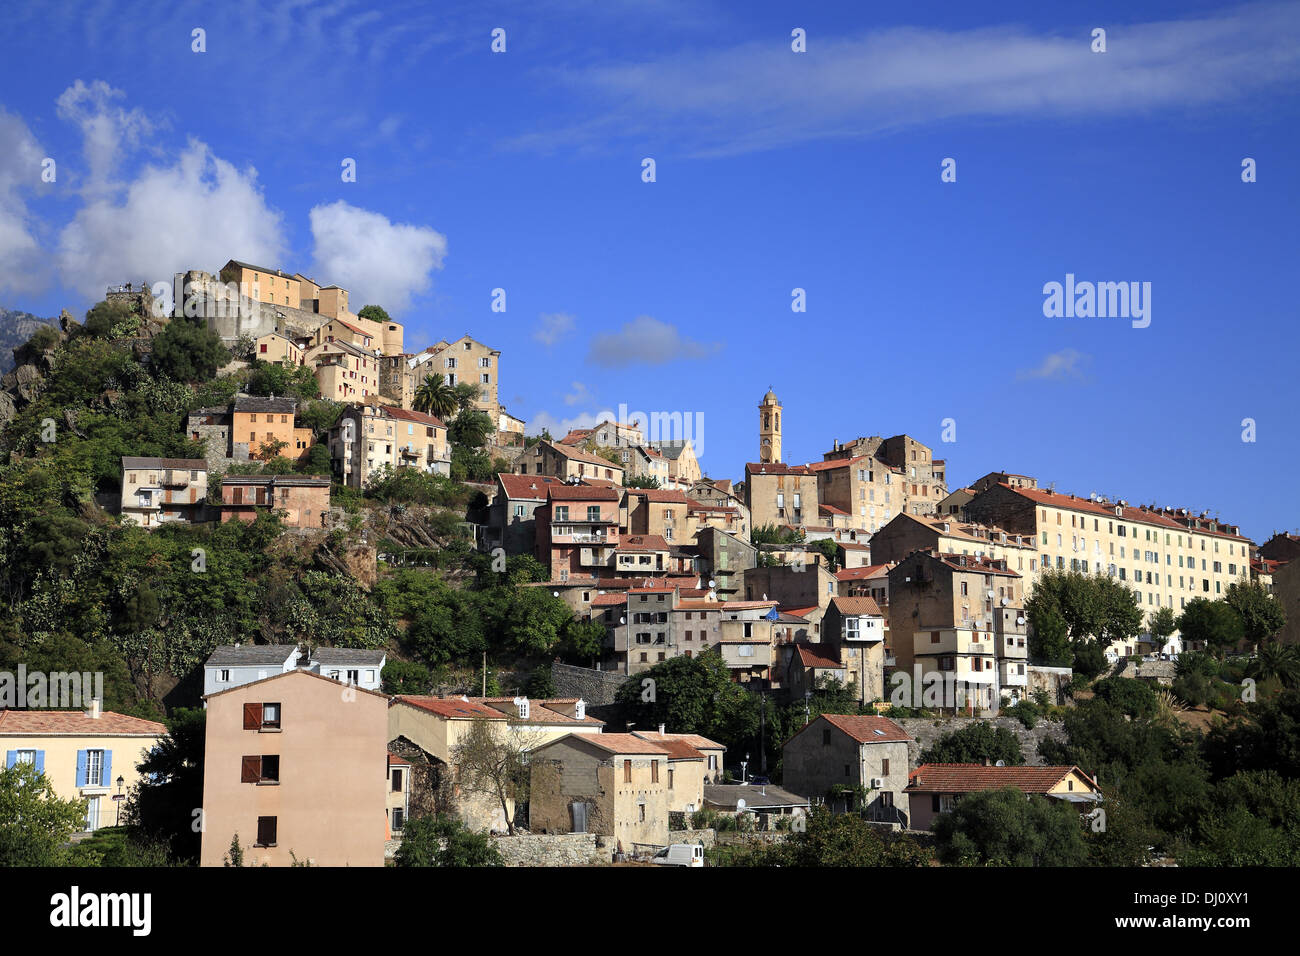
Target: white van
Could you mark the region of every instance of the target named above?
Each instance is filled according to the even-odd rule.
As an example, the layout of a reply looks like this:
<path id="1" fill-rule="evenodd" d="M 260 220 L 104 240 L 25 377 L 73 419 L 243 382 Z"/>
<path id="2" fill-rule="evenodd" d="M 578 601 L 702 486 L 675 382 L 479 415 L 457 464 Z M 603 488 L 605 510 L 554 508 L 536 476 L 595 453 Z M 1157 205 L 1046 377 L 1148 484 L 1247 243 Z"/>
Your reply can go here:
<path id="1" fill-rule="evenodd" d="M 652 862 L 656 864 L 690 867 L 704 867 L 704 850 L 703 845 L 678 843 L 670 845 L 661 850 L 653 857 Z"/>

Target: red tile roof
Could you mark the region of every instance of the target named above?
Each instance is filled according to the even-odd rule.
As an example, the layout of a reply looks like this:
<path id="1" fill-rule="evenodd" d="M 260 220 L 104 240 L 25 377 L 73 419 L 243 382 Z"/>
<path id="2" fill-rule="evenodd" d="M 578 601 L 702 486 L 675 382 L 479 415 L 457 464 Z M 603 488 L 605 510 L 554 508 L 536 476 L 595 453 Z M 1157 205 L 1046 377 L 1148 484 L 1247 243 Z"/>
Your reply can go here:
<path id="1" fill-rule="evenodd" d="M 685 493 L 679 490 L 659 489 L 640 489 L 630 488 L 627 492 L 629 496 L 645 497 L 649 503 L 674 503 L 691 504 Z"/>
<path id="2" fill-rule="evenodd" d="M 404 703 L 449 719 L 473 719 L 480 718 L 494 720 L 506 720 L 505 715 L 497 710 L 478 702 L 457 697 L 445 698 L 422 695 L 398 695 L 393 701 Z"/>
<path id="3" fill-rule="evenodd" d="M 662 551 L 670 549 L 668 543 L 661 535 L 626 535 L 621 537 L 616 547 L 616 551 L 629 551 L 633 552 L 648 551 Z"/>
<path id="4" fill-rule="evenodd" d="M 93 718 L 83 711 L 8 710 L 0 711 L 0 735 L 75 736 L 153 736 L 167 734 L 167 729 L 164 724 L 104 710 L 99 718 Z"/>
<path id="5" fill-rule="evenodd" d="M 801 476 L 815 474 L 808 466 L 802 465 L 793 466 L 783 463 L 746 463 L 745 468 L 747 475 L 751 473 L 757 475 L 761 474 L 772 475 L 797 475 Z"/>
<path id="6" fill-rule="evenodd" d="M 396 406 L 379 405 L 388 415 L 394 418 L 421 423 L 431 427 L 446 428 L 445 424 L 438 418 L 432 415 L 417 411 L 404 409 Z"/>
<path id="7" fill-rule="evenodd" d="M 847 516 L 851 513 L 845 510 L 829 504 L 819 504 L 819 513 L 823 515 L 836 515 Z"/>
<path id="8" fill-rule="evenodd" d="M 1078 768 L 1073 766 L 1012 766 L 1000 767 L 977 764 L 952 764 L 932 763 L 919 766 L 909 774 L 908 791 L 927 793 L 965 793 L 1011 786 L 1027 793 L 1047 793 Z M 1095 788 L 1095 782 L 1083 775 Z"/>
<path id="9" fill-rule="evenodd" d="M 821 652 L 803 644 L 795 644 L 795 650 L 804 668 L 831 669 L 841 670 L 845 667 L 836 660 L 826 656 Z"/>
<path id="10" fill-rule="evenodd" d="M 561 483 L 554 485 L 548 486 L 548 494 L 551 499 L 565 500 L 616 501 L 620 499 L 618 492 L 611 487 L 596 487 Z"/>
<path id="11" fill-rule="evenodd" d="M 873 577 L 883 572 L 887 572 L 893 565 L 886 563 L 848 569 L 843 569 L 835 573 L 836 580 L 856 580 Z"/>
<path id="12" fill-rule="evenodd" d="M 657 743 L 649 741 L 630 733 L 603 733 L 601 734 L 583 735 L 581 739 L 613 754 L 635 754 L 664 755 L 670 752 L 665 747 Z"/>
<path id="13" fill-rule="evenodd" d="M 591 607 L 603 607 L 625 605 L 627 600 L 626 593 L 607 593 L 596 595 L 591 602 Z"/>
<path id="14" fill-rule="evenodd" d="M 688 733 L 666 733 L 633 731 L 634 735 L 652 742 L 661 744 L 670 741 L 682 741 L 698 751 L 709 750 L 727 750 L 724 745 L 701 735 Z"/>
<path id="15" fill-rule="evenodd" d="M 1105 516 L 1110 519 L 1149 525 L 1182 532 L 1191 532 L 1249 542 L 1244 536 L 1229 533 L 1221 529 L 1232 526 L 1229 522 L 1215 521 L 1220 530 L 1211 531 L 1209 527 L 1194 528 L 1187 524 L 1197 516 L 1188 515 L 1185 519 L 1179 520 L 1145 506 L 1119 506 L 1113 503 L 1106 505 L 1070 494 L 1054 492 L 1049 490 L 1018 487 L 1000 484 L 1000 488 L 1005 488 L 1035 503 L 1100 516 Z M 1117 506 L 1121 512 L 1118 516 L 1115 511 Z M 1209 519 L 1201 519 L 1208 524 Z"/>
<path id="16" fill-rule="evenodd" d="M 821 718 L 847 734 L 859 743 L 898 742 L 907 742 L 913 739 L 900 725 L 885 717 L 869 715 L 835 715 L 823 714 Z"/>
<path id="17" fill-rule="evenodd" d="M 882 611 L 875 600 L 870 597 L 837 597 L 831 598 L 831 602 L 844 616 L 857 616 L 861 615 L 884 616 Z"/>
<path id="18" fill-rule="evenodd" d="M 498 473 L 498 479 L 506 494 L 511 499 L 545 500 L 548 486 L 562 484 L 559 478 L 548 476 L 533 476 L 504 473 Z"/>

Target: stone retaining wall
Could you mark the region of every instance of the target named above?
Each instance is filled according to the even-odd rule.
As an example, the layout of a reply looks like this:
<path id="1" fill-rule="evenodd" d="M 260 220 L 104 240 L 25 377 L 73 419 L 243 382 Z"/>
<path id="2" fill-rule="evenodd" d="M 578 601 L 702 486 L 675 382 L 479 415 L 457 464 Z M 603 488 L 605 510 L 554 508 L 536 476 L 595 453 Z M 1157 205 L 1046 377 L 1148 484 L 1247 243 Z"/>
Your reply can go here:
<path id="1" fill-rule="evenodd" d="M 595 834 L 522 834 L 514 836 L 499 836 L 493 838 L 507 866 L 575 866 L 604 865 L 612 862 L 612 849 L 605 845 L 605 838 Z"/>
<path id="2" fill-rule="evenodd" d="M 1028 729 L 1015 717 L 982 718 L 960 717 L 943 717 L 938 718 L 903 718 L 895 720 L 916 742 L 909 744 L 909 761 L 912 767 L 917 766 L 921 753 L 930 747 L 942 737 L 976 722 L 990 722 L 994 727 L 1005 728 L 1013 733 L 1019 740 L 1027 765 L 1042 766 L 1045 762 L 1038 754 L 1039 743 L 1046 738 L 1066 742 L 1066 736 L 1061 722 L 1040 719 L 1032 730 Z"/>

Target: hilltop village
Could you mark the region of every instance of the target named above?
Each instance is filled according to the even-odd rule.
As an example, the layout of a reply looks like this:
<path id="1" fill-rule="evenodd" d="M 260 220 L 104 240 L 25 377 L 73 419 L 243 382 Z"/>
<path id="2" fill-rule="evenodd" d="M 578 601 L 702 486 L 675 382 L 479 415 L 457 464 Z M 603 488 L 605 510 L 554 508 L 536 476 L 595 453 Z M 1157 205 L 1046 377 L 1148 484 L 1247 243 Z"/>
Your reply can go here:
<path id="1" fill-rule="evenodd" d="M 1296 708 L 1300 537 L 1282 531 L 1260 545 L 1216 514 L 1062 489 L 1033 477 L 1033 461 L 954 464 L 909 434 L 826 439 L 821 461 L 785 461 L 783 403 L 770 387 L 753 408 L 753 461 L 706 463 L 678 413 L 607 419 L 559 436 L 536 432 L 503 405 L 503 359 L 525 347 L 463 334 L 408 352 L 404 327 L 375 304 L 353 311 L 346 288 L 234 259 L 217 271 L 176 274 L 169 306 L 144 285 L 112 287 L 81 323 L 67 313 L 14 350 L 16 367 L 0 380 L 0 517 L 16 533 L 0 541 L 11 620 L 0 635 L 8 669 L 101 673 L 109 690 L 65 709 L 0 711 L 0 741 L 11 759 L 49 778 L 90 861 L 98 831 L 116 826 L 123 806 L 173 861 L 212 865 L 426 865 L 463 836 L 477 848 L 458 863 L 807 862 L 809 832 L 864 827 L 875 862 L 1216 862 L 1230 831 L 1196 829 L 1193 811 L 1151 782 L 1155 774 L 1196 765 L 1191 806 L 1213 820 L 1217 793 L 1272 765 L 1255 733 L 1262 709 Z M 1061 831 L 1052 847 L 984 846 L 970 836 L 1012 788 L 1027 832 Z M 202 807 L 201 837 L 161 820 L 159 804 Z M 1109 806 L 1143 807 L 1128 837 L 1096 825 Z M 158 766 L 160 744 L 185 738 L 195 748 L 184 768 Z M 1150 730 L 1123 755 L 1097 743 Z"/>

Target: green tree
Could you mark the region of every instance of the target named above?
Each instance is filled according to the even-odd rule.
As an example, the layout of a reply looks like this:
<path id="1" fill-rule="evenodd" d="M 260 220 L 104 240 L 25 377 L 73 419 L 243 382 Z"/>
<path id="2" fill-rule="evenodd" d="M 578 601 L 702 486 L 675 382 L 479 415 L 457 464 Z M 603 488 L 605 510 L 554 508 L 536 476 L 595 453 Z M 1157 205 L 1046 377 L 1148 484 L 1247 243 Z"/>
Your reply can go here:
<path id="1" fill-rule="evenodd" d="M 1243 580 L 1230 585 L 1225 598 L 1226 603 L 1236 612 L 1241 621 L 1245 639 L 1258 647 L 1278 632 L 1286 623 L 1286 610 L 1261 582 Z"/>
<path id="2" fill-rule="evenodd" d="M 1172 608 L 1168 606 L 1161 606 L 1152 617 L 1148 625 L 1148 630 L 1154 641 L 1159 647 L 1163 647 L 1168 639 L 1177 629 L 1177 623 L 1176 616 Z"/>
<path id="3" fill-rule="evenodd" d="M 385 693 L 393 695 L 400 694 L 412 694 L 421 695 L 429 693 L 432 683 L 432 677 L 427 667 L 415 662 L 391 661 L 386 663 L 381 673 L 382 686 Z"/>
<path id="4" fill-rule="evenodd" d="M 1005 728 L 997 728 L 985 721 L 978 721 L 943 736 L 921 755 L 920 763 L 982 763 L 986 760 L 995 763 L 1000 760 L 1009 766 L 1021 766 L 1026 762 L 1018 740 L 1012 732 Z"/>
<path id="5" fill-rule="evenodd" d="M 203 806 L 203 781 L 206 725 L 206 711 L 201 708 L 177 708 L 166 720 L 168 731 L 136 767 L 143 777 L 128 796 L 125 817 L 145 838 L 164 844 L 177 859 L 197 864 L 202 840 L 194 810 Z"/>
<path id="6" fill-rule="evenodd" d="M 305 365 L 294 365 L 283 362 L 270 363 L 255 358 L 246 386 L 247 392 L 252 395 L 290 397 L 303 401 L 318 399 L 321 395 L 313 369 Z"/>
<path id="7" fill-rule="evenodd" d="M 388 313 L 381 306 L 373 304 L 367 304 L 357 313 L 359 317 L 380 323 L 388 323 L 392 321 Z"/>
<path id="8" fill-rule="evenodd" d="M 503 866 L 499 849 L 487 834 L 473 832 L 458 818 L 442 815 L 411 818 L 405 825 L 402 843 L 394 856 L 395 865 L 401 867 L 464 867 Z"/>
<path id="9" fill-rule="evenodd" d="M 89 337 L 102 338 L 109 338 L 113 329 L 127 321 L 131 316 L 130 309 L 123 303 L 119 301 L 111 302 L 104 300 L 93 306 L 86 314 L 85 321 L 82 328 L 83 334 Z"/>
<path id="10" fill-rule="evenodd" d="M 66 858 L 65 844 L 86 819 L 86 802 L 82 800 L 66 800 L 59 798 L 48 778 L 31 763 L 16 763 L 0 770 L 0 867 L 37 866 L 45 867 L 61 865 Z"/>
<path id="11" fill-rule="evenodd" d="M 152 355 L 153 366 L 160 373 L 176 381 L 189 382 L 201 382 L 212 378 L 218 369 L 229 361 L 230 355 L 222 344 L 219 336 L 202 321 L 174 318 L 160 334 L 154 337 Z"/>
<path id="12" fill-rule="evenodd" d="M 759 702 L 757 697 L 732 681 L 726 665 L 717 653 L 707 653 L 694 658 L 676 657 L 657 664 L 642 673 L 628 678 L 616 691 L 616 699 L 624 707 L 629 719 L 639 728 L 650 729 L 662 723 L 675 732 L 698 733 L 726 744 L 732 753 L 742 754 L 759 743 L 756 739 L 759 721 Z"/>
<path id="13" fill-rule="evenodd" d="M 1189 600 L 1178 620 L 1178 627 L 1184 642 L 1201 642 L 1216 655 L 1221 657 L 1225 651 L 1236 647 L 1244 637 L 1244 629 L 1241 617 L 1227 602 L 1219 600 L 1211 601 L 1200 597 Z"/>
<path id="14" fill-rule="evenodd" d="M 1071 804 L 1035 795 L 1027 795 L 1011 786 L 1003 789 L 977 792 L 963 796 L 949 813 L 939 815 L 932 824 L 938 857 L 945 863 L 952 865 L 1046 866 L 1078 866 L 1087 863 L 1088 849 L 1078 811 Z"/>
<path id="15" fill-rule="evenodd" d="M 1155 693 L 1146 682 L 1130 678 L 1116 677 L 1110 677 L 1097 681 L 1092 687 L 1095 695 L 1131 717 L 1144 718 L 1152 717 L 1157 712 L 1157 699 Z"/>
<path id="16" fill-rule="evenodd" d="M 428 413 L 445 421 L 459 409 L 455 388 L 449 384 L 441 373 L 428 374 L 415 390 L 413 404 L 415 410 Z"/>
<path id="17" fill-rule="evenodd" d="M 1300 685 L 1300 649 L 1295 645 L 1282 643 L 1275 641 L 1268 641 L 1260 646 L 1255 659 L 1248 670 L 1249 675 L 1260 681 L 1275 680 L 1285 688 L 1294 688 Z"/>

